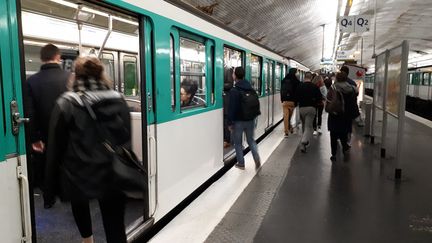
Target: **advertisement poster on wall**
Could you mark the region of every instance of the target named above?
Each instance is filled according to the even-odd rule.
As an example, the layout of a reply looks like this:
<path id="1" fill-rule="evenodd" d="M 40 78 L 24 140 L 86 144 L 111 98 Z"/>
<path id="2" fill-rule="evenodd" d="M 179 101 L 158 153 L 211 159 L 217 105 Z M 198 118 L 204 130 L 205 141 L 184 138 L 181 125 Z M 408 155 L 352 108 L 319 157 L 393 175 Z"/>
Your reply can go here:
<path id="1" fill-rule="evenodd" d="M 388 63 L 387 84 L 387 88 L 386 111 L 390 113 L 395 116 L 398 116 L 400 99 L 401 73 L 402 51 L 402 47 L 398 47 L 390 51 L 389 56 Z"/>
<path id="2" fill-rule="evenodd" d="M 384 95 L 385 69 L 386 61 L 386 57 L 385 53 L 383 53 L 376 58 L 375 80 L 374 95 L 375 105 L 380 108 L 383 108 Z"/>

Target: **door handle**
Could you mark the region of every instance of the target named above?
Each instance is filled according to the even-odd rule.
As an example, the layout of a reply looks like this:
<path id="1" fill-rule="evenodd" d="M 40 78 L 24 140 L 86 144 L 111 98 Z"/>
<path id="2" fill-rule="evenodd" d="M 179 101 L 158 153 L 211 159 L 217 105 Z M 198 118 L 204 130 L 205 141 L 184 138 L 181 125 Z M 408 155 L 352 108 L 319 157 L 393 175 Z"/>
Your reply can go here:
<path id="1" fill-rule="evenodd" d="M 11 117 L 12 123 L 12 132 L 14 136 L 18 135 L 19 131 L 19 127 L 21 124 L 30 122 L 30 119 L 28 118 L 22 118 L 20 113 L 18 109 L 18 105 L 17 101 L 13 100 L 12 100 L 10 104 Z"/>
<path id="2" fill-rule="evenodd" d="M 30 242 L 32 237 L 31 221 L 30 214 L 27 207 L 29 204 L 29 184 L 27 176 L 25 176 L 22 172 L 22 167 L 18 165 L 17 170 L 17 177 L 20 181 L 20 185 L 21 197 L 22 200 L 21 205 L 22 217 L 22 221 L 24 232 L 22 239 L 23 242 Z"/>

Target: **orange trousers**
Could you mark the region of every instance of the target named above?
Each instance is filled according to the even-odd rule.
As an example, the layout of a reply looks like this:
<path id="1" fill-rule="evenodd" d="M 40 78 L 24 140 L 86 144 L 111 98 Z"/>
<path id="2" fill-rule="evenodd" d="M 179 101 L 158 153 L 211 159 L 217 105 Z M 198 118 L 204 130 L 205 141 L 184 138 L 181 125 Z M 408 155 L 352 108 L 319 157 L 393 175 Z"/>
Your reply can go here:
<path id="1" fill-rule="evenodd" d="M 284 131 L 287 136 L 291 130 L 292 130 L 290 122 L 292 116 L 295 108 L 295 103 L 291 101 L 285 101 L 282 103 L 283 109 L 284 128 Z"/>

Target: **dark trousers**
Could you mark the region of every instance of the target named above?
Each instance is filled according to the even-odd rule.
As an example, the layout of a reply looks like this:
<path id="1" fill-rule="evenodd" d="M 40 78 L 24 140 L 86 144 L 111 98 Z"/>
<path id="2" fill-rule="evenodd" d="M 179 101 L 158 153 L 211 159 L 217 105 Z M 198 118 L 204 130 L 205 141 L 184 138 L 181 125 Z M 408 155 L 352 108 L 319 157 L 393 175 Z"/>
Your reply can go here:
<path id="1" fill-rule="evenodd" d="M 322 122 L 322 115 L 324 107 L 325 106 L 319 106 L 315 109 L 317 110 L 313 123 L 313 129 L 316 130 L 317 130 L 318 127 L 321 128 Z"/>
<path id="2" fill-rule="evenodd" d="M 228 119 L 227 116 L 224 115 L 224 125 L 223 123 L 224 129 L 224 142 L 231 143 L 231 131 L 229 129 Z"/>
<path id="3" fill-rule="evenodd" d="M 125 200 L 123 196 L 110 196 L 98 200 L 101 212 L 103 224 L 105 232 L 107 243 L 126 243 L 126 236 L 124 222 L 125 204 Z M 72 212 L 77 226 L 79 230 L 82 237 L 85 238 L 89 237 L 93 235 L 91 218 L 89 205 L 89 201 L 83 200 L 72 200 L 71 202 Z"/>
<path id="4" fill-rule="evenodd" d="M 339 139 L 341 142 L 343 151 L 347 151 L 349 148 L 347 141 L 348 133 L 346 132 L 338 132 L 330 131 L 331 147 L 331 152 L 332 156 L 336 156 L 338 143 L 337 140 Z"/>

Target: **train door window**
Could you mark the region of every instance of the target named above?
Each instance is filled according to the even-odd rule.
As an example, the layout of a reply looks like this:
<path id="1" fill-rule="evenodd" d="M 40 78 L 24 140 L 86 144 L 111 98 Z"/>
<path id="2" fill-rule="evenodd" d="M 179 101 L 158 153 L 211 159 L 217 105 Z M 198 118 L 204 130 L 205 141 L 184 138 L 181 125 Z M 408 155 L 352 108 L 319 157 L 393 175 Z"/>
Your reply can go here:
<path id="1" fill-rule="evenodd" d="M 251 58 L 251 82 L 252 86 L 259 95 L 263 94 L 261 88 L 262 90 L 261 84 L 262 84 L 261 80 L 262 72 L 261 68 L 262 66 L 262 58 L 258 56 L 252 55 Z"/>
<path id="2" fill-rule="evenodd" d="M 127 96 L 139 96 L 138 72 L 137 69 L 137 58 L 138 57 L 134 56 L 125 55 L 123 58 L 123 80 L 124 84 L 123 91 L 126 97 Z"/>
<path id="3" fill-rule="evenodd" d="M 273 94 L 274 90 L 273 82 L 274 80 L 273 81 L 274 75 L 273 77 L 274 68 L 274 64 L 272 63 L 270 63 L 269 68 L 269 81 L 268 79 L 269 85 L 269 90 L 270 94 Z"/>
<path id="4" fill-rule="evenodd" d="M 224 83 L 228 83 L 233 84 L 233 80 L 232 75 L 234 68 L 239 66 L 244 67 L 244 57 L 243 52 L 229 47 L 224 46 Z"/>
<path id="5" fill-rule="evenodd" d="M 116 84 L 116 89 L 117 91 L 117 86 L 115 76 L 115 70 L 114 59 L 114 55 L 111 53 L 106 53 L 104 52 L 101 57 L 101 61 L 104 67 L 105 72 L 110 80 Z"/>
<path id="6" fill-rule="evenodd" d="M 279 64 L 277 64 L 275 68 L 275 90 L 276 92 L 280 91 L 281 83 L 281 65 Z"/>
<path id="7" fill-rule="evenodd" d="M 174 41 L 174 37 L 171 33 L 170 38 L 170 81 L 171 99 L 171 107 L 174 112 L 176 104 L 175 87 L 175 58 L 174 60 L 175 52 Z"/>
<path id="8" fill-rule="evenodd" d="M 430 73 L 424 73 L 423 76 L 423 85 L 429 85 Z"/>
<path id="9" fill-rule="evenodd" d="M 204 44 L 193 40 L 182 37 L 180 37 L 180 78 L 181 82 L 180 87 L 180 96 L 181 108 L 182 110 L 195 107 L 204 106 L 206 105 L 207 96 L 206 81 L 206 49 Z"/>
<path id="10" fill-rule="evenodd" d="M 269 66 L 268 62 L 265 62 L 264 65 L 263 71 L 265 75 L 264 80 L 264 94 L 268 94 L 268 90 L 269 76 L 268 69 L 269 71 Z"/>

